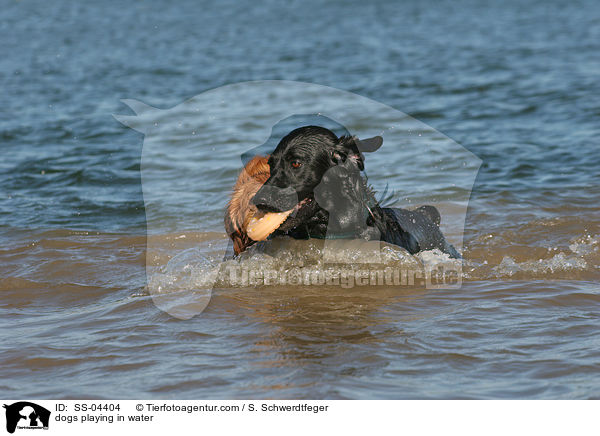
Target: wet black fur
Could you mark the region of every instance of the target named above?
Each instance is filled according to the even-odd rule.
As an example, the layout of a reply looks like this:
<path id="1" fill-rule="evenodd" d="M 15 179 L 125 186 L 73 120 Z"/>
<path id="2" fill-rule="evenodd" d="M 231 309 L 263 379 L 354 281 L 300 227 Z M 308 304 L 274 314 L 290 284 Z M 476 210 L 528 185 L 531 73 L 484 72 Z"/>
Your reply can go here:
<path id="1" fill-rule="evenodd" d="M 382 140 L 379 136 L 361 142 L 355 137 L 343 136 L 339 138 L 330 130 L 316 126 L 306 126 L 294 130 L 282 139 L 269 158 L 270 176 L 251 201 L 260 209 L 267 212 L 278 212 L 292 209 L 302 201 L 298 211 L 287 219 L 274 234 L 286 234 L 298 239 L 313 237 L 320 238 L 356 238 L 368 240 L 380 240 L 403 247 L 413 254 L 422 250 L 438 248 L 454 257 L 461 257 L 445 239 L 439 229 L 440 215 L 434 206 L 426 206 L 410 211 L 405 209 L 381 207 L 361 172 L 364 168 L 364 157 L 361 151 L 375 151 L 381 144 Z"/>

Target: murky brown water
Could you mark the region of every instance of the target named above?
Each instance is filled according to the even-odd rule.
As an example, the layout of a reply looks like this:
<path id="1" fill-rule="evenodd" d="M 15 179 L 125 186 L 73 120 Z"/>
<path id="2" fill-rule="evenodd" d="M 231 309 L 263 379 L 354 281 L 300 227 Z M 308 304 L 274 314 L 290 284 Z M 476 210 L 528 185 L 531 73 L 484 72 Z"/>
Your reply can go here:
<path id="1" fill-rule="evenodd" d="M 586 237 L 547 249 L 522 239 L 510 251 L 507 245 L 515 233 L 488 234 L 474 238 L 466 251 L 464 283 L 460 289 L 438 290 L 415 286 L 274 286 L 214 288 L 206 310 L 190 320 L 179 320 L 157 309 L 145 285 L 146 237 L 82 232 L 50 231 L 33 235 L 26 245 L 24 234 L 1 252 L 2 330 L 11 332 L 9 349 L 4 348 L 2 391 L 9 396 L 20 396 L 28 379 L 37 381 L 24 389 L 32 397 L 108 397 L 227 398 L 251 397 L 272 398 L 596 398 L 599 351 L 598 328 L 600 237 Z M 170 258 L 209 243 L 224 244 L 223 235 L 189 233 L 153 237 L 164 250 L 152 268 L 167 265 Z M 527 228 L 530 234 L 549 225 L 555 233 L 571 231 L 570 223 L 531 223 Z M 490 239 L 504 248 L 481 242 Z"/>

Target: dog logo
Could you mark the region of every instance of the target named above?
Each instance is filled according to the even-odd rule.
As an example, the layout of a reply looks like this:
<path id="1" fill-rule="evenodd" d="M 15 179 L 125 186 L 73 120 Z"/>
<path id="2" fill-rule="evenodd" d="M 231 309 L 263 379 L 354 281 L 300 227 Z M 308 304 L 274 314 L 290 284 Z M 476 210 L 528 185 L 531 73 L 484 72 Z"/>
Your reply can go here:
<path id="1" fill-rule="evenodd" d="M 113 115 L 119 122 L 143 134 L 140 169 L 147 227 L 146 264 L 147 290 L 158 308 L 179 319 L 188 319 L 203 312 L 208 305 L 213 291 L 237 282 L 230 274 L 232 262 L 222 260 L 247 247 L 246 238 L 261 242 L 275 230 L 297 239 L 323 239 L 322 261 L 326 263 L 381 265 L 380 259 L 403 260 L 380 244 L 380 240 L 407 249 L 410 254 L 426 250 L 426 257 L 416 262 L 437 265 L 440 258 L 448 257 L 448 268 L 458 269 L 456 277 L 462 277 L 460 255 L 469 198 L 481 160 L 452 139 L 402 112 L 374 100 L 337 89 L 309 83 L 274 80 L 236 83 L 209 90 L 172 107 L 160 109 L 132 99 L 121 100 L 134 112 L 128 115 Z M 272 154 L 280 142 L 291 133 L 290 147 L 303 138 L 310 144 L 313 132 L 335 148 L 323 162 L 313 146 L 307 156 L 280 155 L 276 172 L 285 175 L 294 168 L 298 185 L 280 183 L 284 179 L 267 172 L 261 196 L 252 199 L 258 212 L 248 218 L 247 232 L 238 240 L 231 238 L 223 239 L 214 230 L 223 228 L 223 216 L 236 176 L 248 164 Z M 280 204 L 270 204 L 269 190 L 283 188 Z M 391 202 L 386 202 L 388 192 L 394 192 L 401 207 L 393 208 Z M 330 134 L 296 129 L 311 126 L 330 130 Z M 367 180 L 362 161 L 364 152 L 369 174 L 373 177 Z M 179 246 L 178 253 L 167 261 L 164 255 Z M 441 277 L 440 288 L 448 288 L 445 274 L 436 274 Z M 203 243 L 189 246 L 198 234 Z M 431 281 L 425 287 L 434 288 L 439 285 Z M 449 284 L 454 288 L 461 285 L 459 280 Z M 262 266 L 252 270 L 262 274 Z"/>
<path id="2" fill-rule="evenodd" d="M 17 428 L 22 429 L 48 429 L 50 416 L 51 412 L 45 408 L 32 402 L 21 401 L 8 405 L 4 405 L 6 416 L 6 428 L 9 433 L 14 433 Z"/>

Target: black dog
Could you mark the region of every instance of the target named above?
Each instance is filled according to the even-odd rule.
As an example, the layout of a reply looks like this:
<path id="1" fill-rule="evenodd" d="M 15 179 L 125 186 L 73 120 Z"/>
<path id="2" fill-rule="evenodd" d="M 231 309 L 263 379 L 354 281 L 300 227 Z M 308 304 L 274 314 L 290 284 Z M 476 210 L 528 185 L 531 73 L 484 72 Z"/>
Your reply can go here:
<path id="1" fill-rule="evenodd" d="M 347 136 L 338 137 L 328 129 L 316 126 L 306 126 L 294 130 L 282 139 L 269 158 L 270 176 L 251 201 L 257 208 L 266 212 L 278 212 L 295 209 L 296 213 L 285 221 L 274 234 L 285 234 L 300 239 L 312 237 L 321 238 L 354 238 L 385 241 L 405 248 L 412 254 L 425 250 L 437 248 L 455 258 L 460 258 L 460 254 L 445 239 L 439 228 L 440 214 L 434 206 L 423 206 L 414 210 L 381 207 L 360 172 L 365 169 L 363 152 L 374 152 L 382 145 L 383 139 L 379 136 L 365 140 Z"/>

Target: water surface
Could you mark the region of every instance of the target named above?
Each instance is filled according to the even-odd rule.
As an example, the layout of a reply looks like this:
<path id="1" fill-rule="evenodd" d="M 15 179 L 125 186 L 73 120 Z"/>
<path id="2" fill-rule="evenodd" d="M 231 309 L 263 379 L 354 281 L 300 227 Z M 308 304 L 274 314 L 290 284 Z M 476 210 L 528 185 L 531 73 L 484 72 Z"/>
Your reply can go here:
<path id="1" fill-rule="evenodd" d="M 599 171 L 600 11 L 593 1 L 484 4 L 480 2 L 423 2 L 402 5 L 386 0 L 367 5 L 344 2 L 242 5 L 237 2 L 200 5 L 195 2 L 112 4 L 9 2 L 0 17 L 2 104 L 0 108 L 0 282 L 3 340 L 0 349 L 0 397 L 35 398 L 597 398 L 600 385 L 600 267 Z M 460 244 L 465 258 L 462 288 L 447 290 L 413 286 L 321 287 L 309 286 L 215 287 L 205 311 L 185 321 L 157 309 L 148 290 L 148 245 L 154 248 L 149 266 L 171 278 L 187 280 L 181 255 L 208 259 L 207 272 L 227 244 L 220 221 L 227 194 L 240 165 L 240 154 L 261 143 L 264 124 L 260 117 L 198 131 L 198 144 L 189 143 L 190 171 L 212 165 L 211 171 L 195 171 L 201 187 L 192 186 L 186 196 L 159 198 L 161 216 L 142 197 L 142 134 L 119 124 L 111 115 L 131 113 L 119 99 L 136 99 L 167 110 L 207 90 L 242 81 L 265 79 L 311 82 L 352 92 L 398 109 L 470 150 L 482 161 L 469 201 L 464 232 L 450 225 L 445 231 Z M 424 149 L 398 144 L 386 140 L 385 148 L 368 160 L 369 176 L 380 190 L 386 183 L 401 187 L 398 206 L 453 198 L 453 188 L 412 182 L 410 174 Z M 208 137 L 231 150 L 230 159 L 212 163 L 203 148 Z M 294 261 L 254 250 L 243 265 Z M 380 120 L 377 114 L 365 113 L 357 128 L 369 133 Z M 156 182 L 164 193 L 178 184 L 177 176 L 168 174 Z M 440 155 L 442 161 L 462 167 L 451 155 Z M 292 252 L 307 253 L 306 244 L 297 243 Z M 318 264 L 318 251 L 303 260 Z M 272 100 L 274 111 L 290 102 Z M 454 222 L 451 209 L 444 219 Z"/>

